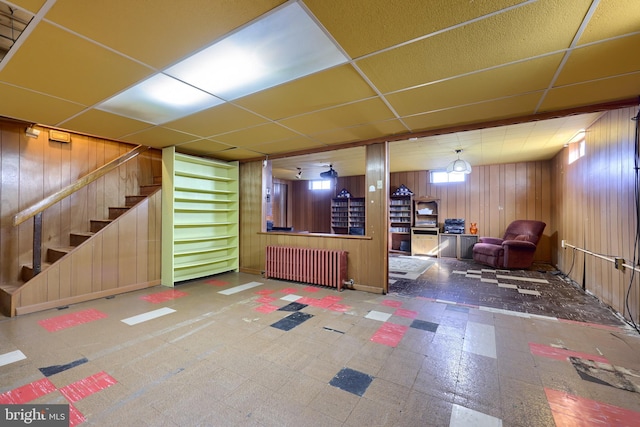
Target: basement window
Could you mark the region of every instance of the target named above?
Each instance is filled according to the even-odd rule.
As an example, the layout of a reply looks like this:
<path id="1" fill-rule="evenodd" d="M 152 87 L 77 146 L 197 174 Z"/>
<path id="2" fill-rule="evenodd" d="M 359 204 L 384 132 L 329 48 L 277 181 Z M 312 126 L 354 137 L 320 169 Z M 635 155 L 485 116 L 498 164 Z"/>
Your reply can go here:
<path id="1" fill-rule="evenodd" d="M 312 190 L 330 190 L 332 187 L 331 183 L 333 182 L 330 180 L 312 180 L 310 181 L 309 182 L 309 189 Z"/>
<path id="2" fill-rule="evenodd" d="M 465 182 L 466 174 L 462 173 L 455 173 L 457 172 L 448 173 L 443 170 L 439 171 L 430 171 L 430 183 L 440 183 L 461 182 Z"/>
<path id="3" fill-rule="evenodd" d="M 569 149 L 569 153 L 568 164 L 571 164 L 577 160 L 585 155 L 586 151 L 586 144 L 584 139 L 579 142 L 571 144 Z"/>

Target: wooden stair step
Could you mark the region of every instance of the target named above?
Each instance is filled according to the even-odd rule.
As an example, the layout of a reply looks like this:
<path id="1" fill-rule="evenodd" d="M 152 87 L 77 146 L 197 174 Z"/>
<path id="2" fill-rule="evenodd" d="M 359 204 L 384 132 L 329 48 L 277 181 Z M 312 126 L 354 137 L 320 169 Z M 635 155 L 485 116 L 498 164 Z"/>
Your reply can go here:
<path id="1" fill-rule="evenodd" d="M 148 197 L 144 195 L 128 195 L 130 196 L 125 196 L 125 206 L 128 207 L 132 207 L 134 206 L 138 203 L 146 199 Z"/>
<path id="2" fill-rule="evenodd" d="M 94 233 L 98 232 L 99 231 L 108 225 L 113 221 L 111 220 L 105 220 L 94 219 L 90 220 L 90 231 Z"/>
<path id="3" fill-rule="evenodd" d="M 156 191 L 157 189 L 161 188 L 161 184 L 151 184 L 147 185 L 141 185 L 139 190 L 140 194 L 140 195 L 144 195 L 146 196 L 150 195 Z"/>
<path id="4" fill-rule="evenodd" d="M 57 261 L 66 255 L 74 249 L 75 248 L 70 246 L 68 247 L 48 248 L 47 251 L 47 262 L 52 263 L 56 262 Z"/>
<path id="5" fill-rule="evenodd" d="M 27 264 L 22 266 L 21 273 L 21 279 L 25 282 L 29 281 L 30 280 L 34 277 L 33 272 L 33 268 L 32 264 Z M 41 272 L 43 271 L 51 265 L 50 263 L 42 263 L 41 266 Z"/>
<path id="6" fill-rule="evenodd" d="M 18 281 L 14 282 L 9 282 L 0 284 L 0 290 L 10 295 L 12 294 L 24 284 L 24 282 Z"/>
<path id="7" fill-rule="evenodd" d="M 96 234 L 92 232 L 73 232 L 75 233 L 70 233 L 70 245 L 73 246 L 77 246 L 87 240 L 94 235 Z"/>
<path id="8" fill-rule="evenodd" d="M 118 217 L 126 212 L 131 208 L 127 206 L 123 206 L 125 207 L 109 207 L 108 209 L 109 215 L 108 213 L 108 218 L 111 220 L 118 218 Z"/>

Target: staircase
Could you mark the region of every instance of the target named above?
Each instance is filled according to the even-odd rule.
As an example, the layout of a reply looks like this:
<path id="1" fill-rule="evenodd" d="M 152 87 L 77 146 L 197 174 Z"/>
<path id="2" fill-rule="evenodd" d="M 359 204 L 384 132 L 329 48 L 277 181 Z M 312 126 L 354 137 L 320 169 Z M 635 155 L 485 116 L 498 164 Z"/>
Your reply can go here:
<path id="1" fill-rule="evenodd" d="M 108 208 L 108 219 L 91 219 L 89 222 L 89 232 L 74 232 L 70 233 L 70 246 L 54 248 L 47 248 L 41 267 L 42 272 L 51 265 L 62 258 L 101 230 L 138 203 L 145 199 L 159 188 L 161 188 L 161 177 L 154 177 L 154 184 L 145 185 L 141 185 L 139 191 L 139 195 L 135 195 L 125 196 L 125 202 L 124 206 L 112 207 Z M 20 287 L 21 283 L 26 283 L 34 277 L 32 264 L 22 266 L 20 278 L 23 282 L 19 282 L 3 285 L 1 289 L 7 293 L 11 293 Z"/>

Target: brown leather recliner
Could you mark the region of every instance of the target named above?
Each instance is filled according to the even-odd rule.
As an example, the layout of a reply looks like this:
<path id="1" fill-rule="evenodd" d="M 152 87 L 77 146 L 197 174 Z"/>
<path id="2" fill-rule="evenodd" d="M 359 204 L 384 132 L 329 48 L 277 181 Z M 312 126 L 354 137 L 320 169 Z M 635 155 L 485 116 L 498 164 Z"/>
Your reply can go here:
<path id="1" fill-rule="evenodd" d="M 530 267 L 533 262 L 535 252 L 539 241 L 546 225 L 544 222 L 532 220 L 516 220 L 511 223 L 505 231 L 503 238 L 486 237 L 480 237 L 478 241 L 473 248 L 473 261 L 498 268 L 513 269 L 522 269 Z"/>

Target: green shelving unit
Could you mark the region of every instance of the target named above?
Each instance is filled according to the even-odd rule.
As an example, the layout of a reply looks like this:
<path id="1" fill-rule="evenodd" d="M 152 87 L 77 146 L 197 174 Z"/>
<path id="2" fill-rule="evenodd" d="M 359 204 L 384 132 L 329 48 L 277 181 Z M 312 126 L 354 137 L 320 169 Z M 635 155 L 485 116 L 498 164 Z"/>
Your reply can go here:
<path id="1" fill-rule="evenodd" d="M 161 283 L 166 286 L 172 286 L 178 282 L 235 270 L 239 268 L 238 229 L 238 162 L 228 163 L 177 153 L 174 147 L 163 148 L 162 266 Z"/>

